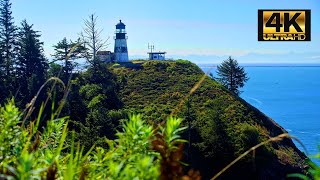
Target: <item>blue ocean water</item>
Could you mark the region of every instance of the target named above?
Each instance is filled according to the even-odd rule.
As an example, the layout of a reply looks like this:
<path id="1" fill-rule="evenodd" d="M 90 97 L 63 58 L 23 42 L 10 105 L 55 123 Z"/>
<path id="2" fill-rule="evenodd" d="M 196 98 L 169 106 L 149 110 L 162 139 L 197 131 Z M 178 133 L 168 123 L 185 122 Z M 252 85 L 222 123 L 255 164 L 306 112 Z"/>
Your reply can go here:
<path id="1" fill-rule="evenodd" d="M 245 69 L 250 79 L 242 90 L 244 91 L 240 96 L 248 102 L 270 117 L 287 130 L 292 135 L 300 139 L 306 148 L 307 152 L 296 142 L 295 143 L 300 150 L 311 155 L 318 153 L 318 145 L 320 145 L 320 66 L 300 66 L 296 65 L 284 66 L 245 66 Z M 216 75 L 216 68 L 213 68 L 211 71 L 214 76 Z M 209 68 L 206 66 L 201 68 L 206 72 Z M 318 164 L 319 160 L 315 160 Z"/>

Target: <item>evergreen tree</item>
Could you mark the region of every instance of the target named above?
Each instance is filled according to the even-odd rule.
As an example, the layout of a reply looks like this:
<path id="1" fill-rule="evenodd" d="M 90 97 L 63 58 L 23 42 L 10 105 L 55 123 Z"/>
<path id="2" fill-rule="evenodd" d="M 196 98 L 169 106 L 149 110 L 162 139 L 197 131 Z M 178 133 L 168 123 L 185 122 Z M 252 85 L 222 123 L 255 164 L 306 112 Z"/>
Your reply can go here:
<path id="1" fill-rule="evenodd" d="M 46 80 L 46 74 L 48 66 L 47 60 L 43 53 L 43 43 L 39 39 L 40 35 L 38 31 L 33 30 L 33 25 L 29 25 L 25 19 L 21 24 L 21 28 L 19 29 L 18 40 L 18 49 L 17 68 L 18 88 L 20 96 L 24 97 L 25 100 L 23 104 L 31 100 L 31 97 L 34 96 L 40 87 Z"/>
<path id="2" fill-rule="evenodd" d="M 119 124 L 119 119 L 125 117 L 127 113 L 123 113 L 120 109 L 124 106 L 118 96 L 119 86 L 116 75 L 109 71 L 107 64 L 100 64 L 95 67 L 89 67 L 86 72 L 81 73 L 73 82 L 72 90 L 69 95 L 68 103 L 70 110 L 69 116 L 75 123 L 75 129 L 77 133 L 77 136 L 82 144 L 87 148 L 92 146 L 94 142 L 97 143 L 98 137 L 106 137 L 110 139 L 113 139 Z M 115 117 L 122 117 L 120 118 L 113 118 Z"/>
<path id="3" fill-rule="evenodd" d="M 1 52 L 0 65 L 0 81 L 1 85 L 0 89 L 7 89 L 1 94 L 5 96 L 9 95 L 9 91 L 12 91 L 14 87 L 13 88 L 14 75 L 12 74 L 14 71 L 15 58 L 16 38 L 17 29 L 15 25 L 14 24 L 12 15 L 11 6 L 10 0 L 1 0 L 0 3 L 0 48 Z M 8 94 L 4 95 L 4 93 Z"/>
<path id="4" fill-rule="evenodd" d="M 222 64 L 217 67 L 217 75 L 219 76 L 218 81 L 221 83 L 228 89 L 239 96 L 239 92 L 240 94 L 239 88 L 243 87 L 245 83 L 249 78 L 248 79 L 247 74 L 244 69 L 244 68 L 239 66 L 237 60 L 233 59 L 230 56 L 228 59 L 222 62 Z"/>
<path id="5" fill-rule="evenodd" d="M 68 78 L 74 67 L 74 66 L 73 62 L 77 59 L 84 58 L 83 53 L 85 50 L 84 46 L 82 46 L 79 38 L 77 42 L 69 41 L 65 38 L 64 39 L 58 42 L 57 44 L 53 46 L 55 49 L 55 54 L 52 56 L 54 57 L 56 61 L 64 61 L 63 74 L 62 80 L 63 79 L 66 83 L 68 79 Z"/>
<path id="6" fill-rule="evenodd" d="M 6 88 L 5 82 L 5 78 L 6 78 L 4 69 L 2 65 L 4 64 L 4 62 L 2 57 L 0 54 L 0 92 L 3 92 L 1 93 L 0 94 L 0 104 L 2 104 L 7 96 L 8 90 Z"/>

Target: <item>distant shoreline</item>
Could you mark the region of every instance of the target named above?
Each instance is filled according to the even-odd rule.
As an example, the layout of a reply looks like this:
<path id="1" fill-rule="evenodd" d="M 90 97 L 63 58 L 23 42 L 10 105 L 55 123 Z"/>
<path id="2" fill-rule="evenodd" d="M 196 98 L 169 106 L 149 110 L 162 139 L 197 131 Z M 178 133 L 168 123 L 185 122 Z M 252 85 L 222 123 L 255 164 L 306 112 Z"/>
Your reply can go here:
<path id="1" fill-rule="evenodd" d="M 287 63 L 279 64 L 281 63 L 277 64 L 273 64 L 269 63 L 271 64 L 255 63 L 257 64 L 253 63 L 252 64 L 250 63 L 244 63 L 239 65 L 242 65 L 240 66 L 247 67 L 320 67 L 320 63 L 314 64 L 301 64 L 303 63 L 299 64 L 300 63 L 296 64 L 285 64 Z M 201 68 L 213 68 L 217 66 L 219 64 L 196 64 Z"/>

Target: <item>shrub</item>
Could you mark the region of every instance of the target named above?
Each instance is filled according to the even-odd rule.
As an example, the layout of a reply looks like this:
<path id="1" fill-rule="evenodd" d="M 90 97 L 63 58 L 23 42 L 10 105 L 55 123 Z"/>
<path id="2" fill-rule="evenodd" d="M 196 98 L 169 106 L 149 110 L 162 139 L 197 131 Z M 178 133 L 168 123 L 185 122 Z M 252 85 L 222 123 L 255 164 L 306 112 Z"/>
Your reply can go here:
<path id="1" fill-rule="evenodd" d="M 130 115 L 128 120 L 122 121 L 122 131 L 117 133 L 115 141 L 106 139 L 108 147 L 93 147 L 85 154 L 84 149 L 80 144 L 74 142 L 75 132 L 68 132 L 68 125 L 67 118 L 58 118 L 53 115 L 42 132 L 38 128 L 41 115 L 41 109 L 38 120 L 31 121 L 29 125 L 25 127 L 20 125 L 21 114 L 15 105 L 13 99 L 4 106 L 0 110 L 0 178 L 29 179 L 82 179 L 86 178 L 91 179 L 159 179 L 160 173 L 170 171 L 171 173 L 171 178 L 176 179 L 183 176 L 182 166 L 180 162 L 183 153 L 181 149 L 183 141 L 179 135 L 185 128 L 180 127 L 182 120 L 171 117 L 168 119 L 166 124 L 155 129 L 143 121 L 140 115 Z M 162 174 L 163 177 L 169 174 Z"/>

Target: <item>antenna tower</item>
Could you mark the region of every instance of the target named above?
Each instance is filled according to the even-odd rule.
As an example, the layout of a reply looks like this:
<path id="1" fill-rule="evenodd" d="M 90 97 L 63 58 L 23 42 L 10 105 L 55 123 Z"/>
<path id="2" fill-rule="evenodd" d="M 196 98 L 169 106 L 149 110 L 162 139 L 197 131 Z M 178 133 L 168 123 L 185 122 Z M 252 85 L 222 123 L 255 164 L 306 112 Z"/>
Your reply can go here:
<path id="1" fill-rule="evenodd" d="M 151 54 L 154 49 L 154 45 L 149 45 L 149 42 L 148 44 L 148 50 L 149 48 L 151 52 Z"/>

